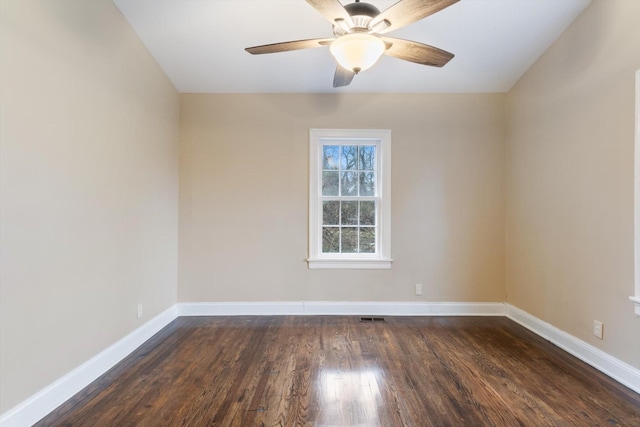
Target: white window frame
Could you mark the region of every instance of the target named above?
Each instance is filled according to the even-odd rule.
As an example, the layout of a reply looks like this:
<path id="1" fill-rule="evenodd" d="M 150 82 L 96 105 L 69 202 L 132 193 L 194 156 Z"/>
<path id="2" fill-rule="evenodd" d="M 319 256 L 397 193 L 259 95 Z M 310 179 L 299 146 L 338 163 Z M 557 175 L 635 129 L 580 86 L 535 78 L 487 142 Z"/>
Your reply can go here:
<path id="1" fill-rule="evenodd" d="M 635 200 L 634 204 L 635 210 L 634 215 L 635 219 L 634 244 L 634 267 L 635 296 L 631 296 L 630 300 L 634 302 L 635 306 L 635 314 L 640 317 L 640 70 L 636 70 L 636 94 L 635 117 L 635 151 L 634 168 Z"/>
<path id="2" fill-rule="evenodd" d="M 391 269 L 391 169 L 391 131 L 374 129 L 365 130 L 351 129 L 310 129 L 310 153 L 309 182 L 310 186 L 309 199 L 309 252 L 308 265 L 310 269 Z M 376 226 L 376 253 L 372 254 L 366 253 L 347 254 L 343 253 L 322 253 L 322 225 L 321 180 L 322 168 L 321 163 L 322 157 L 321 153 L 322 145 L 334 140 L 337 144 L 347 141 L 357 144 L 362 143 L 368 143 L 374 139 L 379 147 L 376 151 L 377 171 L 377 194 L 378 204 Z"/>

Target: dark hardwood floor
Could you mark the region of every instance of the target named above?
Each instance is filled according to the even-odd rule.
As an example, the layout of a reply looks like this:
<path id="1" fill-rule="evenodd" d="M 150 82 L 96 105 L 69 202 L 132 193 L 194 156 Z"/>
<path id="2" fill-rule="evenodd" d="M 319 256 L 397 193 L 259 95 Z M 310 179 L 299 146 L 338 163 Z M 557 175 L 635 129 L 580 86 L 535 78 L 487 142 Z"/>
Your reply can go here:
<path id="1" fill-rule="evenodd" d="M 42 426 L 382 426 L 640 426 L 640 396 L 504 317 L 387 317 L 385 322 L 360 322 L 358 317 L 332 316 L 276 316 L 270 317 L 180 317 L 118 365 L 38 423 Z"/>

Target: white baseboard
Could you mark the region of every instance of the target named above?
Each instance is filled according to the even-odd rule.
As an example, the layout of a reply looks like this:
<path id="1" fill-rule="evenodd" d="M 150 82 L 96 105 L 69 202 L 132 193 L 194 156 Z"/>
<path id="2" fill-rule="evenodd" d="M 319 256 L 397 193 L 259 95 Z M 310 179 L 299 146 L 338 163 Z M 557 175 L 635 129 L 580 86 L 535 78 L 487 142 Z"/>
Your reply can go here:
<path id="1" fill-rule="evenodd" d="M 303 307 L 301 302 L 209 302 L 205 303 L 178 303 L 178 316 L 225 316 L 248 315 L 298 315 L 303 314 Z"/>
<path id="2" fill-rule="evenodd" d="M 640 394 L 640 370 L 569 334 L 543 321 L 528 313 L 509 304 L 506 304 L 506 316 L 510 319 L 530 330 L 541 337 L 551 342 L 562 349 L 636 392 Z"/>
<path id="3" fill-rule="evenodd" d="M 0 427 L 17 427 L 30 426 L 34 424 L 109 370 L 177 317 L 177 306 L 174 305 L 92 358 L 0 416 Z"/>
<path id="4" fill-rule="evenodd" d="M 292 302 L 226 302 L 204 303 L 178 303 L 178 316 L 215 316 L 256 315 L 376 315 L 399 316 L 431 316 L 435 315 L 460 316 L 505 316 L 505 303 L 463 303 L 389 302 L 347 302 L 296 301 Z"/>

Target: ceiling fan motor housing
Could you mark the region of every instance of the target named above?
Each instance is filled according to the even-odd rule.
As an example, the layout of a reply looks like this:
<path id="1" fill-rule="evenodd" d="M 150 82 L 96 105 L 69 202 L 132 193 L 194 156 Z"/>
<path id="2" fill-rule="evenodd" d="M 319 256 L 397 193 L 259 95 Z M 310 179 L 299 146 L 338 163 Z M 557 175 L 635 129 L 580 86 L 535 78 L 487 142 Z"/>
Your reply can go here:
<path id="1" fill-rule="evenodd" d="M 349 3 L 351 4 L 344 5 L 344 9 L 348 12 L 351 17 L 354 24 L 353 28 L 351 28 L 349 32 L 369 32 L 369 24 L 373 18 L 380 14 L 380 11 L 372 4 L 361 2 Z M 343 28 L 334 25 L 334 34 L 337 36 L 343 35 L 347 33 Z"/>
<path id="2" fill-rule="evenodd" d="M 366 16 L 370 18 L 373 18 L 381 13 L 374 5 L 368 3 L 360 2 L 354 2 L 356 3 L 351 3 L 344 6 L 344 7 L 352 18 L 356 16 Z"/>

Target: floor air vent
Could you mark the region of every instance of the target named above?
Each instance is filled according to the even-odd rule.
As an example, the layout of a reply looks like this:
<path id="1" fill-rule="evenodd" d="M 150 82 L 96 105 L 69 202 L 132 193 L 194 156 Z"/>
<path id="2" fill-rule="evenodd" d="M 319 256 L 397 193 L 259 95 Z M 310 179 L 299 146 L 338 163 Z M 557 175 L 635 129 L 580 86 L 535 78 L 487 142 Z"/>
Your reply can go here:
<path id="1" fill-rule="evenodd" d="M 385 322 L 385 318 L 383 317 L 361 317 L 360 320 L 360 322 Z"/>

